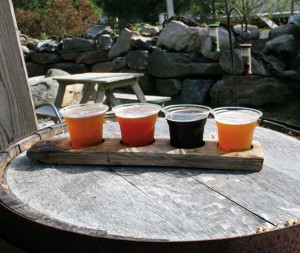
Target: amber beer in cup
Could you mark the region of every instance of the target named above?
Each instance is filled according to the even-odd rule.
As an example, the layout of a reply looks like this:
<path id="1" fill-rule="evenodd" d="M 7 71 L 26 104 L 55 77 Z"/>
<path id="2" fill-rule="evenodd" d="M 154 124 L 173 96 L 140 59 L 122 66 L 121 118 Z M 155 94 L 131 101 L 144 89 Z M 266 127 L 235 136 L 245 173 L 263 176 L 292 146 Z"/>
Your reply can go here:
<path id="1" fill-rule="evenodd" d="M 178 105 L 173 105 L 167 106 L 162 109 L 165 115 L 165 117 L 169 126 L 170 136 L 170 144 L 175 147 L 180 148 L 196 148 L 200 147 L 204 145 L 203 137 L 204 129 L 208 116 L 211 110 L 209 107 L 200 105 L 190 104 L 180 104 Z"/>
<path id="2" fill-rule="evenodd" d="M 220 148 L 226 151 L 242 151 L 251 149 L 253 136 L 255 128 L 257 124 L 258 120 L 262 115 L 262 112 L 254 109 L 241 107 L 223 107 L 212 110 L 212 113 L 214 116 L 218 130 L 218 144 Z"/>
<path id="3" fill-rule="evenodd" d="M 157 105 L 146 103 L 134 103 L 130 104 L 126 104 L 117 106 L 112 109 L 116 116 L 118 122 L 120 126 L 121 132 L 122 144 L 132 147 L 146 146 L 154 142 L 154 135 L 155 125 L 158 115 L 159 110 L 160 112 L 161 107 Z"/>
<path id="4" fill-rule="evenodd" d="M 105 116 L 105 112 L 108 110 L 108 106 L 98 103 L 94 104 L 81 104 L 69 106 L 64 108 L 60 110 L 60 114 L 63 116 L 70 134 L 71 146 L 74 148 L 82 148 L 95 145 L 102 143 L 103 139 L 103 124 Z"/>

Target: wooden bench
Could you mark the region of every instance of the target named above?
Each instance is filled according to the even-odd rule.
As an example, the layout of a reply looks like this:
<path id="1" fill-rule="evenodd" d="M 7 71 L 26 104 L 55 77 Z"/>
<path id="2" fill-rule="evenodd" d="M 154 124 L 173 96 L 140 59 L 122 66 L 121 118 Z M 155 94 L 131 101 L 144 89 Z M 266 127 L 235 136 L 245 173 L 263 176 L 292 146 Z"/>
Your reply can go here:
<path id="1" fill-rule="evenodd" d="M 57 116 L 55 112 L 51 106 L 41 106 L 43 107 L 36 108 L 36 114 L 40 116 L 50 117 L 54 122 L 56 122 L 60 121 Z M 125 103 L 140 102 L 135 94 L 113 93 L 116 99 L 118 99 L 120 103 Z M 172 97 L 163 96 L 145 95 L 146 101 L 149 103 L 160 104 L 162 105 L 166 102 L 170 101 Z M 93 101 L 89 101 L 86 103 L 93 103 Z M 57 111 L 58 110 L 62 107 L 57 107 Z"/>
<path id="2" fill-rule="evenodd" d="M 146 101 L 150 103 L 161 104 L 165 103 L 166 102 L 171 100 L 171 97 L 162 96 L 146 95 L 145 94 Z M 115 97 L 116 98 L 121 101 L 130 102 L 138 102 L 138 99 L 136 95 L 134 94 L 116 93 L 115 92 L 113 93 Z"/>

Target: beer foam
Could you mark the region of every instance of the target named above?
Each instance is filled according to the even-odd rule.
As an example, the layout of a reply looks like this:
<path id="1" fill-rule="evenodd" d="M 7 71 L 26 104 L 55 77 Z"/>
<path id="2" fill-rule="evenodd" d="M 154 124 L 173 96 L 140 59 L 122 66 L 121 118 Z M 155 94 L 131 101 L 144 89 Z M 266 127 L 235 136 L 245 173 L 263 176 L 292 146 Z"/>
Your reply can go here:
<path id="1" fill-rule="evenodd" d="M 215 115 L 215 119 L 219 122 L 225 124 L 237 125 L 244 124 L 248 124 L 254 122 L 258 120 L 258 116 L 257 113 L 245 110 L 240 110 L 242 111 L 225 111 Z"/>
<path id="2" fill-rule="evenodd" d="M 63 117 L 72 118 L 85 118 L 95 116 L 102 114 L 106 112 L 108 108 L 106 105 L 98 104 L 86 104 L 82 105 L 75 105 L 61 109 L 60 112 L 61 113 Z"/>
<path id="3" fill-rule="evenodd" d="M 160 106 L 148 104 L 131 104 L 133 105 L 129 105 L 117 107 L 114 109 L 113 110 L 116 115 L 116 116 L 126 118 L 138 118 L 145 117 L 156 114 L 159 112 L 160 108 Z"/>
<path id="4" fill-rule="evenodd" d="M 176 110 L 166 113 L 166 117 L 168 120 L 182 122 L 186 122 L 200 120 L 208 117 L 208 113 L 205 113 L 203 110 L 199 109 L 191 108 L 187 108 L 185 109 Z"/>

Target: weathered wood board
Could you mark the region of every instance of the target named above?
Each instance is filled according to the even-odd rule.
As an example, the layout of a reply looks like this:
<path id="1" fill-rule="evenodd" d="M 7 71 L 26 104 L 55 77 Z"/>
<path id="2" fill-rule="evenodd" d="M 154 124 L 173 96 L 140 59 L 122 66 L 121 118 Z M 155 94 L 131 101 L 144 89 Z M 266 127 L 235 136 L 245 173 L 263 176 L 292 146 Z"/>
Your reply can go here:
<path id="1" fill-rule="evenodd" d="M 51 164 L 72 164 L 76 165 L 80 164 L 95 165 L 115 165 L 160 166 L 183 167 L 214 169 L 237 170 L 247 170 L 258 171 L 262 169 L 264 157 L 262 148 L 259 142 L 254 141 L 252 150 L 240 152 L 226 152 L 218 148 L 217 144 L 217 140 L 205 140 L 205 146 L 193 149 L 179 149 L 169 145 L 169 138 L 157 138 L 153 144 L 141 147 L 128 147 L 120 144 L 120 138 L 107 138 L 104 143 L 99 145 L 82 149 L 75 149 L 71 148 L 69 138 L 61 138 L 59 139 L 51 139 L 41 141 L 32 146 L 27 152 L 27 156 L 31 159 L 40 161 Z"/>
<path id="2" fill-rule="evenodd" d="M 15 18 L 12 2 L 10 0 L 0 1 L 0 106 L 1 110 L 0 115 L 0 150 L 13 141 L 37 129 L 37 125 L 30 89 L 27 80 L 27 73 L 19 39 L 17 25 Z"/>

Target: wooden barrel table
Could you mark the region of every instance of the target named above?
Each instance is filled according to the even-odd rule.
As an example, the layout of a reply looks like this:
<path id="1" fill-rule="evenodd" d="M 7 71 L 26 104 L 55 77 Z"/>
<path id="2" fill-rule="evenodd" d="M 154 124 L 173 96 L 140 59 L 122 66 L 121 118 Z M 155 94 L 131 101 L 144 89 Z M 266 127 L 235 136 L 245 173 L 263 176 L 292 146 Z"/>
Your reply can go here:
<path id="1" fill-rule="evenodd" d="M 188 168 L 172 166 L 156 166 L 155 162 L 150 166 L 131 166 L 69 165 L 52 165 L 30 160 L 25 153 L 34 143 L 46 138 L 54 138 L 67 135 L 65 125 L 61 124 L 33 133 L 10 145 L 0 153 L 1 176 L 0 204 L 0 229 L 2 238 L 27 252 L 188 252 L 300 252 L 300 140 L 265 128 L 257 127 L 254 138 L 261 143 L 264 153 L 263 168 L 257 172 L 242 170 L 216 170 L 201 168 Z M 104 136 L 121 136 L 117 122 L 109 122 L 104 124 Z M 156 126 L 156 136 L 168 136 L 168 127 L 165 119 L 158 119 Z M 209 119 L 205 128 L 205 136 L 209 137 L 216 132 L 215 122 Z"/>

